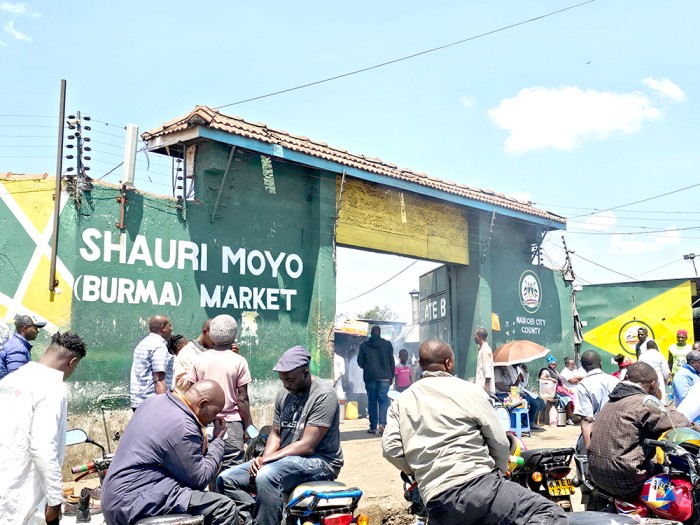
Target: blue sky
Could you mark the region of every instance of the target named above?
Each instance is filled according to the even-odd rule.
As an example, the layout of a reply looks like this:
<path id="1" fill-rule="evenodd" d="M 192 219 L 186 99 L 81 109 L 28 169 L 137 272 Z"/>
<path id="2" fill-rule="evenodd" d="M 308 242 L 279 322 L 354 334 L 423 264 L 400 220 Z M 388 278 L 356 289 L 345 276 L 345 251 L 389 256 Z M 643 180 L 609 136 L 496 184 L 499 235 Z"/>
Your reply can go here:
<path id="1" fill-rule="evenodd" d="M 626 277 L 655 279 L 695 275 L 684 254 L 700 251 L 698 228 L 700 213 L 694 206 L 700 187 L 613 210 L 592 214 L 697 184 L 698 146 L 699 39 L 696 27 L 700 6 L 694 1 L 597 0 L 569 11 L 406 61 L 293 92 L 225 108 L 225 112 L 446 179 L 529 199 L 540 207 L 571 218 L 566 235 L 577 273 L 584 283 L 624 281 Z M 0 172 L 54 172 L 56 131 L 50 115 L 57 115 L 59 79 L 68 80 L 68 111 L 80 110 L 93 118 L 91 175 L 97 179 L 121 161 L 123 125 L 133 121 L 143 132 L 191 110 L 197 104 L 219 106 L 378 64 L 536 17 L 576 3 L 545 1 L 352 2 L 343 4 L 327 2 L 169 2 L 19 2 L 0 0 L 0 94 Z M 340 252 L 338 298 L 340 302 L 387 279 L 412 261 L 344 251 Z M 407 320 L 409 291 L 417 286 L 417 276 L 435 265 L 422 261 L 374 293 L 338 307 L 353 314 L 376 304 L 391 304 Z M 150 172 L 143 155 L 138 162 L 137 186 L 154 191 L 169 192 L 169 161 L 151 156 Z M 561 263 L 561 234 L 546 239 L 545 254 L 556 265 Z M 119 181 L 119 169 L 104 180 Z"/>

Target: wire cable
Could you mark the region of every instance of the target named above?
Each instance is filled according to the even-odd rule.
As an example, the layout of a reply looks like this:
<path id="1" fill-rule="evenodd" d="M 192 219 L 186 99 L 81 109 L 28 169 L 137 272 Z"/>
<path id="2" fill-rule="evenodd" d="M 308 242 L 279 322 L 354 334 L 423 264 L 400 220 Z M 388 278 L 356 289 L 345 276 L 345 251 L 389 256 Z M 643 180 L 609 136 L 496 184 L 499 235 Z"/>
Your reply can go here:
<path id="1" fill-rule="evenodd" d="M 605 266 L 588 259 L 572 251 L 571 254 L 589 263 L 609 271 L 616 274 L 624 277 L 636 282 L 638 279 L 617 271 Z"/>
<path id="2" fill-rule="evenodd" d="M 352 301 L 370 293 L 375 290 L 386 284 L 407 270 L 418 262 L 420 260 L 414 260 L 414 261 L 394 275 L 384 281 L 378 285 L 373 288 L 354 297 L 353 298 L 344 300 L 336 303 L 337 304 L 343 304 Z"/>
<path id="3" fill-rule="evenodd" d="M 589 0 L 554 11 L 529 19 L 505 26 L 450 43 L 378 64 L 320 80 L 262 95 L 215 107 L 214 109 L 220 109 L 278 95 L 343 78 L 387 66 L 451 47 L 511 29 L 523 25 L 537 21 L 595 2 L 597 0 Z"/>

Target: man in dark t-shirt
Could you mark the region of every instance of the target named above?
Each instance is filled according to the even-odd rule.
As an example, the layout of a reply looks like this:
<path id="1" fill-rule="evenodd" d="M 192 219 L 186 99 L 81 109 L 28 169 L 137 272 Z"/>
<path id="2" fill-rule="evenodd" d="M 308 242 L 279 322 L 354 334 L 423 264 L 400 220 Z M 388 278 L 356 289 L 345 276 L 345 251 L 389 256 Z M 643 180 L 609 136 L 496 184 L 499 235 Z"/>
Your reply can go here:
<path id="1" fill-rule="evenodd" d="M 284 353 L 273 370 L 277 372 L 283 385 L 276 399 L 272 430 L 262 456 L 222 472 L 217 481 L 217 490 L 230 497 L 242 507 L 254 500 L 242 498 L 242 493 L 253 492 L 257 494 L 252 513 L 255 525 L 277 525 L 281 522 L 285 495 L 301 483 L 336 479 L 343 464 L 343 457 L 340 443 L 338 398 L 332 386 L 311 375 L 309 368 L 310 356 L 308 351 L 300 346 L 295 346 Z"/>

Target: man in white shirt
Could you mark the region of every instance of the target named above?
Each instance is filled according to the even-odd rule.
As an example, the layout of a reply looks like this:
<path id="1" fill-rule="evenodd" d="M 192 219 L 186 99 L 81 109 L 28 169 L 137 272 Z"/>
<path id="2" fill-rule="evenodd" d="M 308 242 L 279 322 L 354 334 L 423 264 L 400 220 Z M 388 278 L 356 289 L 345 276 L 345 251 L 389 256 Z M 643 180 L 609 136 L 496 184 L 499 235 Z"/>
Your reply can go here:
<path id="1" fill-rule="evenodd" d="M 483 388 L 491 394 L 495 394 L 494 368 L 492 350 L 486 341 L 489 333 L 483 328 L 478 328 L 474 335 L 474 340 L 479 348 L 477 358 L 476 374 L 475 383 Z"/>
<path id="2" fill-rule="evenodd" d="M 0 381 L 0 404 L 3 408 L 0 424 L 0 456 L 2 463 L 0 474 L 0 523 L 22 525 L 48 523 L 58 523 L 63 496 L 61 471 L 65 450 L 67 407 L 67 390 L 64 381 L 68 379 L 86 353 L 85 344 L 79 336 L 70 332 L 57 332 L 52 337 L 51 343 L 39 362 L 30 362 Z"/>
<path id="3" fill-rule="evenodd" d="M 647 349 L 638 357 L 638 362 L 644 362 L 648 364 L 654 369 L 657 374 L 658 387 L 661 393 L 661 399 L 664 404 L 668 404 L 668 400 L 666 392 L 666 385 L 668 384 L 670 376 L 670 370 L 667 359 L 662 356 L 658 349 L 656 342 L 650 339 L 647 343 Z"/>

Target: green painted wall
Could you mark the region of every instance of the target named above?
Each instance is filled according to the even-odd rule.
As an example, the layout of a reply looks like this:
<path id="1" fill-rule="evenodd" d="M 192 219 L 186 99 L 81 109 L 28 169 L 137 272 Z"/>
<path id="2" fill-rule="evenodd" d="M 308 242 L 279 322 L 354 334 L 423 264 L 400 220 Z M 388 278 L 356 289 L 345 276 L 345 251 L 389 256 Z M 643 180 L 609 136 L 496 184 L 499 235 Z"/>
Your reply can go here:
<path id="1" fill-rule="evenodd" d="M 205 319 L 226 312 L 238 319 L 241 354 L 248 359 L 254 379 L 277 379 L 271 369 L 281 353 L 293 345 L 302 344 L 312 352 L 314 373 L 329 377 L 332 327 L 335 305 L 335 271 L 332 256 L 332 238 L 335 209 L 335 175 L 286 163 L 262 161 L 259 155 L 236 151 L 233 169 L 227 178 L 216 218 L 211 219 L 230 148 L 213 142 L 198 145 L 195 169 L 195 201 L 188 201 L 185 221 L 174 200 L 129 191 L 126 215 L 125 250 L 119 252 L 117 189 L 97 185 L 78 209 L 71 204 L 61 216 L 60 257 L 68 263 L 75 279 L 70 326 L 86 338 L 91 352 L 74 377 L 92 394 L 124 390 L 128 383 L 133 345 L 147 332 L 147 318 L 157 312 L 171 317 L 175 332 L 195 337 Z"/>
<path id="2" fill-rule="evenodd" d="M 452 287 L 453 321 L 458 376 L 466 378 L 473 377 L 475 372 L 477 348 L 473 341 L 473 332 L 482 325 L 489 333 L 489 343 L 494 350 L 506 342 L 518 339 L 524 339 L 536 342 L 550 349 L 551 353 L 560 359 L 566 355 L 573 355 L 573 337 L 570 300 L 571 288 L 564 283 L 560 273 L 530 263 L 531 244 L 537 242 L 538 232 L 530 226 L 501 218 L 497 215 L 491 231 L 491 214 L 481 214 L 476 218 L 470 216 L 470 238 L 479 240 L 469 243 L 470 266 L 451 265 Z M 528 275 L 536 280 L 539 291 L 539 305 L 527 308 L 523 305 L 522 278 Z M 492 330 L 491 312 L 499 315 L 501 331 Z M 544 363 L 544 359 L 532 363 L 531 369 L 535 374 Z"/>

